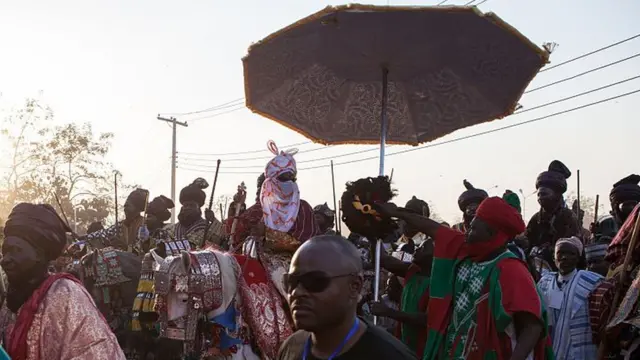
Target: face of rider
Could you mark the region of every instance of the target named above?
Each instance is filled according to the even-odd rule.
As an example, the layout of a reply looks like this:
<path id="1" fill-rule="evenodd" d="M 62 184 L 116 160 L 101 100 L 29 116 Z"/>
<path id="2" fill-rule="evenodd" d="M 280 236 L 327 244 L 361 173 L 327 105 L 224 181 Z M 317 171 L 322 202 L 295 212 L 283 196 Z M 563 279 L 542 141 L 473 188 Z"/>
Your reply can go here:
<path id="1" fill-rule="evenodd" d="M 178 216 L 179 222 L 186 225 L 190 225 L 202 217 L 202 211 L 199 206 L 199 204 L 195 201 L 185 201 L 183 204 Z"/>

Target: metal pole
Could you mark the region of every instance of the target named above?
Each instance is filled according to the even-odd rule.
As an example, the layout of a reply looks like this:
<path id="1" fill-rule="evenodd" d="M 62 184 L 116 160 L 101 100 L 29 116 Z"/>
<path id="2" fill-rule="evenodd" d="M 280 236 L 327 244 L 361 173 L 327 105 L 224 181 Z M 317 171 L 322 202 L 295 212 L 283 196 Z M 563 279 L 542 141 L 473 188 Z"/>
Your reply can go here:
<path id="1" fill-rule="evenodd" d="M 340 233 L 339 221 L 337 205 L 336 194 L 335 184 L 334 169 L 334 164 L 332 159 L 331 162 L 331 170 L 332 182 L 333 194 L 334 210 L 335 224 L 336 230 Z"/>
<path id="2" fill-rule="evenodd" d="M 382 86 L 381 117 L 380 153 L 379 176 L 384 176 L 385 147 L 387 132 L 387 111 L 386 111 L 388 96 L 388 69 L 383 66 L 382 73 Z M 375 273 L 374 296 L 374 301 L 379 301 L 379 290 L 381 271 L 380 262 L 382 247 L 382 239 L 377 239 L 375 250 Z M 377 325 L 377 317 L 374 317 L 374 325 Z"/>
<path id="3" fill-rule="evenodd" d="M 176 199 L 175 195 L 176 189 L 176 179 L 177 157 L 177 125 L 180 125 L 186 127 L 189 125 L 185 122 L 181 122 L 177 121 L 174 117 L 169 118 L 165 118 L 158 115 L 156 120 L 164 121 L 172 124 L 172 158 L 171 181 L 171 200 L 175 203 Z M 171 210 L 171 223 L 175 225 L 175 208 Z"/>

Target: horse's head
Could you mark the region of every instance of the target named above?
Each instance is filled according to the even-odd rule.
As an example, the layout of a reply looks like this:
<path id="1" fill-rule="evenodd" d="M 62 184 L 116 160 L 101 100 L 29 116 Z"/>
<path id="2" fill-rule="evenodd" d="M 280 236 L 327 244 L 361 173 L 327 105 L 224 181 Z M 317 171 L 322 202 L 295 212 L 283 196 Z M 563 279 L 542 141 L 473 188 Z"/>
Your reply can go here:
<path id="1" fill-rule="evenodd" d="M 189 285 L 189 276 L 191 272 L 191 257 L 189 253 L 185 251 L 179 256 L 171 256 L 163 258 L 153 250 L 151 253 L 159 267 L 156 276 L 156 293 L 165 297 L 164 302 L 165 309 L 158 309 L 167 311 L 167 321 L 173 321 L 186 316 L 188 311 Z"/>
<path id="2" fill-rule="evenodd" d="M 154 251 L 150 251 L 157 264 L 154 278 L 156 298 L 155 310 L 160 316 L 161 336 L 173 339 L 187 341 L 193 341 L 198 321 L 205 315 L 209 318 L 223 312 L 233 299 L 236 288 L 236 280 L 234 269 L 229 256 L 215 251 L 207 250 L 192 252 L 183 251 L 177 256 L 168 256 L 164 259 Z"/>

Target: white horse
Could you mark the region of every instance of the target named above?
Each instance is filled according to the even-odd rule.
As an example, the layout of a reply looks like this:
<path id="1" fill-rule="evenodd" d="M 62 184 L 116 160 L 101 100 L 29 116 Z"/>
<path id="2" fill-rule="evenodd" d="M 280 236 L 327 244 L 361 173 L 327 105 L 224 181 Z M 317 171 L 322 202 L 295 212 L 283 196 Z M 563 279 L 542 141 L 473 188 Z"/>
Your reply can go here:
<path id="1" fill-rule="evenodd" d="M 161 326 L 167 326 L 168 322 L 179 329 L 167 329 L 164 336 L 175 339 L 190 339 L 189 328 L 195 326 L 188 321 L 193 321 L 192 314 L 206 311 L 206 317 L 210 323 L 223 328 L 222 333 L 232 339 L 243 340 L 236 347 L 238 352 L 225 356 L 219 354 L 216 358 L 239 360 L 260 360 L 245 340 L 238 337 L 249 332 L 240 310 L 242 306 L 238 290 L 238 285 L 241 275 L 239 265 L 232 255 L 211 249 L 200 251 L 182 252 L 180 256 L 170 256 L 164 259 L 152 250 L 152 254 L 156 263 L 155 274 L 156 293 L 164 304 L 164 308 L 159 310 L 161 322 Z M 210 292 L 197 299 L 198 288 L 203 289 Z M 207 289 L 212 283 L 216 286 Z"/>

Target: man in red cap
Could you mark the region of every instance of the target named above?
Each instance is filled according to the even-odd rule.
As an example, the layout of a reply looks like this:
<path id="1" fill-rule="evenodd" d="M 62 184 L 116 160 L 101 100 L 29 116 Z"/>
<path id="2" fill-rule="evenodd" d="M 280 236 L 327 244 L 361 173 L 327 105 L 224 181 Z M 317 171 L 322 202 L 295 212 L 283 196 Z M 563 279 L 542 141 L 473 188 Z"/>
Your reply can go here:
<path id="1" fill-rule="evenodd" d="M 466 235 L 458 231 L 447 228 L 430 219 L 403 211 L 392 204 L 382 204 L 377 208 L 385 215 L 402 219 L 435 241 L 434 257 L 431 277 L 429 307 L 427 316 L 428 328 L 428 338 L 423 359 L 430 360 L 459 358 L 472 359 L 552 359 L 553 355 L 546 329 L 546 315 L 532 278 L 525 264 L 506 248 L 508 240 L 525 231 L 525 225 L 519 213 L 501 198 L 492 197 L 484 200 L 478 208 Z"/>

